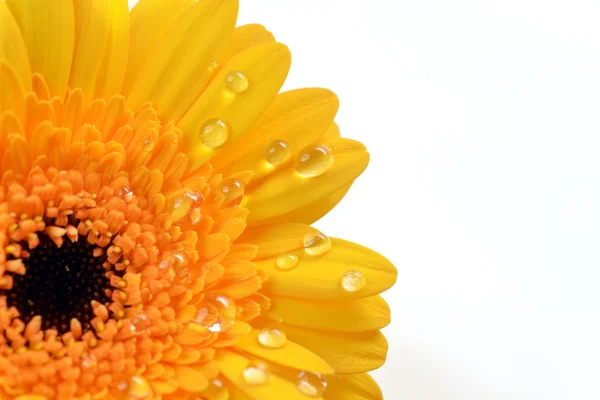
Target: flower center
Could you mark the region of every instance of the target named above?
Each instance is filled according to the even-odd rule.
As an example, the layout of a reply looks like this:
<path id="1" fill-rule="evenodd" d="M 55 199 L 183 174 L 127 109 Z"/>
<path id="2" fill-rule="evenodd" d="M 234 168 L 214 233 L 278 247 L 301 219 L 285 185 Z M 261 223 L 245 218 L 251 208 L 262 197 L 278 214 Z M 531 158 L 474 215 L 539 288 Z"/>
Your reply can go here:
<path id="1" fill-rule="evenodd" d="M 42 329 L 56 328 L 61 334 L 69 332 L 71 319 L 78 319 L 84 331 L 90 328 L 90 322 L 94 315 L 91 304 L 94 299 L 103 304 L 110 301 L 107 291 L 110 287 L 110 280 L 105 276 L 107 272 L 103 265 L 108 257 L 104 254 L 97 256 L 93 255 L 94 246 L 84 239 L 74 242 L 66 239 L 60 248 L 46 234 L 39 234 L 40 244 L 29 252 L 29 257 L 23 259 L 26 269 L 26 275 L 14 275 L 13 289 L 0 291 L 0 295 L 6 295 L 8 305 L 16 307 L 21 314 L 21 319 L 26 323 L 37 315 L 42 316 Z M 22 246 L 27 249 L 26 241 Z"/>

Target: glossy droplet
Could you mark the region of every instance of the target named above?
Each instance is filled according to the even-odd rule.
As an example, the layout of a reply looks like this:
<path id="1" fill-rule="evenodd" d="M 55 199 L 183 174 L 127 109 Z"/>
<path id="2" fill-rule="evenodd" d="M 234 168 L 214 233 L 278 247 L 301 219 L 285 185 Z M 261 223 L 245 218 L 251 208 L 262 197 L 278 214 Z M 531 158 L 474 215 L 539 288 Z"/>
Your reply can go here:
<path id="1" fill-rule="evenodd" d="M 298 154 L 296 162 L 296 170 L 301 177 L 309 178 L 321 175 L 329 170 L 333 164 L 334 160 L 333 155 L 328 147 L 322 144 L 310 145 L 306 147 Z"/>
<path id="2" fill-rule="evenodd" d="M 200 137 L 205 146 L 212 148 L 217 148 L 223 145 L 227 141 L 229 134 L 229 128 L 225 122 L 219 119 L 213 119 L 206 122 L 201 128 L 200 133 Z"/>
<path id="3" fill-rule="evenodd" d="M 183 266 L 187 265 L 187 258 L 184 253 L 178 252 L 177 252 L 173 254 L 173 259 L 175 263 L 176 266 Z"/>
<path id="4" fill-rule="evenodd" d="M 180 220 L 189 213 L 190 209 L 193 204 L 192 199 L 183 195 L 178 195 L 172 199 L 169 209 L 170 211 L 170 215 L 172 222 L 176 222 Z"/>
<path id="5" fill-rule="evenodd" d="M 227 179 L 222 182 L 221 181 L 220 190 L 225 196 L 225 201 L 224 199 L 225 205 L 243 196 L 244 194 L 244 186 L 239 180 L 235 179 Z"/>
<path id="6" fill-rule="evenodd" d="M 201 208 L 193 208 L 190 212 L 190 214 L 189 215 L 191 224 L 194 225 L 198 224 L 201 220 L 202 216 L 202 213 Z"/>
<path id="7" fill-rule="evenodd" d="M 171 264 L 169 260 L 165 259 L 160 262 L 158 266 L 160 269 L 164 269 L 168 268 Z"/>
<path id="8" fill-rule="evenodd" d="M 269 373 L 267 365 L 261 362 L 257 361 L 252 361 L 244 370 L 242 374 L 244 381 L 250 385 L 256 386 L 263 385 L 267 383 L 269 378 Z"/>
<path id="9" fill-rule="evenodd" d="M 278 269 L 288 271 L 294 269 L 297 265 L 299 261 L 299 259 L 296 255 L 290 254 L 283 254 L 279 256 L 278 256 L 276 260 L 276 266 Z"/>
<path id="10" fill-rule="evenodd" d="M 225 332 L 229 331 L 234 324 L 234 321 L 232 321 L 222 318 L 219 317 L 218 321 L 207 327 L 207 329 L 211 332 L 216 333 Z"/>
<path id="11" fill-rule="evenodd" d="M 324 254 L 328 252 L 331 248 L 331 239 L 326 235 L 321 232 L 315 230 L 310 232 L 306 233 L 304 237 L 304 247 L 306 253 L 312 256 L 319 256 Z"/>
<path id="12" fill-rule="evenodd" d="M 281 324 L 282 323 L 284 322 L 283 318 L 281 316 L 277 316 L 275 320 L 276 320 L 276 322 Z"/>
<path id="13" fill-rule="evenodd" d="M 195 319 L 195 322 L 199 324 L 203 322 L 209 314 L 209 312 L 207 308 L 200 308 L 197 312 Z"/>
<path id="14" fill-rule="evenodd" d="M 126 202 L 130 202 L 133 198 L 133 194 L 132 190 L 128 187 L 124 186 L 117 192 L 117 196 L 121 199 Z"/>
<path id="15" fill-rule="evenodd" d="M 128 383 L 126 381 L 122 381 L 117 384 L 117 389 L 120 391 L 125 391 L 128 387 Z"/>
<path id="16" fill-rule="evenodd" d="M 321 374 L 304 371 L 299 373 L 297 380 L 297 387 L 300 392 L 304 395 L 308 397 L 321 397 L 325 390 L 327 386 L 327 382 L 325 377 Z"/>
<path id="17" fill-rule="evenodd" d="M 204 397 L 213 400 L 225 400 L 229 399 L 229 394 L 224 382 L 218 379 L 211 380 L 207 389 L 202 393 Z"/>
<path id="18" fill-rule="evenodd" d="M 270 329 L 266 328 L 262 329 L 258 335 L 258 340 L 260 344 L 266 347 L 271 348 L 282 348 L 287 342 L 287 338 L 285 334 L 281 331 L 277 329 Z"/>
<path id="19" fill-rule="evenodd" d="M 90 369 L 96 366 L 97 364 L 97 359 L 95 355 L 91 354 L 86 354 L 82 357 L 82 361 L 81 364 L 83 368 Z"/>
<path id="20" fill-rule="evenodd" d="M 225 78 L 225 84 L 228 89 L 234 93 L 239 94 L 243 93 L 247 90 L 249 85 L 249 81 L 246 75 L 239 71 L 230 71 Z"/>
<path id="21" fill-rule="evenodd" d="M 348 292 L 356 292 L 362 289 L 366 286 L 366 280 L 364 276 L 361 272 L 357 271 L 348 271 L 343 274 L 341 280 L 341 284 L 344 290 Z"/>
<path id="22" fill-rule="evenodd" d="M 139 335 L 145 333 L 149 327 L 149 323 L 146 314 L 142 313 L 139 313 L 131 317 L 131 325 L 130 325 L 132 333 Z"/>
<path id="23" fill-rule="evenodd" d="M 265 151 L 265 156 L 267 161 L 274 166 L 278 166 L 283 164 L 289 160 L 291 156 L 291 149 L 289 145 L 285 141 L 279 140 L 275 140 L 268 145 Z"/>
<path id="24" fill-rule="evenodd" d="M 150 395 L 151 389 L 150 391 L 150 386 L 148 382 L 145 378 L 138 376 L 133 376 L 131 379 L 129 394 L 135 399 L 141 399 L 145 398 Z"/>
<path id="25" fill-rule="evenodd" d="M 219 67 L 219 63 L 215 60 L 214 60 L 209 63 L 209 70 L 213 71 L 217 69 Z"/>
<path id="26" fill-rule="evenodd" d="M 142 144 L 144 151 L 149 152 L 153 151 L 156 145 L 156 139 L 155 141 L 154 137 L 150 136 L 145 139 Z"/>

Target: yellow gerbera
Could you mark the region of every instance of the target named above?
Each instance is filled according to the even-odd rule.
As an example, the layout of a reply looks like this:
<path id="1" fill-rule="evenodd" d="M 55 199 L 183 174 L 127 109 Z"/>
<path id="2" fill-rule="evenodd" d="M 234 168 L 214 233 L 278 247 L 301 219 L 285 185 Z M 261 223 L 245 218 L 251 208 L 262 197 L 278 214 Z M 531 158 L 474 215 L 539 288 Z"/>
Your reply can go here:
<path id="1" fill-rule="evenodd" d="M 141 0 L 130 14 L 126 0 L 0 0 L 0 399 L 306 399 L 379 399 L 382 392 L 366 373 L 384 364 L 388 344 L 379 330 L 389 323 L 389 308 L 378 294 L 393 285 L 397 272 L 385 258 L 362 246 L 326 236 L 309 225 L 333 208 L 368 163 L 369 156 L 362 144 L 342 137 L 333 121 L 339 104 L 335 95 L 325 89 L 304 89 L 278 94 L 290 67 L 290 52 L 259 24 L 235 28 L 238 0 Z"/>

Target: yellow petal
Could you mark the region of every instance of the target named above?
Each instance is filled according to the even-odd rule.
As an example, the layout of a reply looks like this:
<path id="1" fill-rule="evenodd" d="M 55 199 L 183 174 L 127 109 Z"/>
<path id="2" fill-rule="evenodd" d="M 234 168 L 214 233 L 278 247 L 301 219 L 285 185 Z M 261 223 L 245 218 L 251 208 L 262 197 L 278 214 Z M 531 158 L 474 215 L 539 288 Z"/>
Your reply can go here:
<path id="1" fill-rule="evenodd" d="M 195 3 L 177 20 L 171 30 L 158 42 L 136 80 L 128 96 L 128 105 L 134 109 L 147 101 L 151 101 L 161 117 L 166 120 L 178 120 L 198 97 L 211 77 L 209 69 L 210 62 L 228 46 L 233 32 L 237 16 L 238 0 L 206 0 Z"/>
<path id="2" fill-rule="evenodd" d="M 334 372 L 330 366 L 320 358 L 313 353 L 293 342 L 289 341 L 282 348 L 274 349 L 262 346 L 258 341 L 258 335 L 260 331 L 254 330 L 251 334 L 239 338 L 235 346 L 246 352 L 272 362 L 295 369 L 321 373 L 328 375 Z"/>
<path id="3" fill-rule="evenodd" d="M 336 373 L 347 374 L 352 374 L 371 371 L 380 367 L 385 363 L 388 347 L 387 341 L 382 333 L 377 331 L 350 333 L 346 332 L 340 333 L 314 330 L 297 327 L 283 323 L 268 322 L 264 326 L 282 330 L 290 340 L 297 343 L 315 353 L 333 367 Z M 262 320 L 256 320 L 256 324 L 262 324 Z"/>
<path id="4" fill-rule="evenodd" d="M 280 215 L 264 221 L 262 223 L 271 225 L 274 224 L 281 224 L 291 222 L 299 222 L 309 225 L 319 220 L 336 207 L 349 191 L 352 184 L 347 186 L 306 206 L 294 210 L 288 213 Z"/>
<path id="5" fill-rule="evenodd" d="M 311 300 L 277 296 L 270 295 L 271 306 L 264 317 L 274 320 L 281 318 L 287 324 L 320 330 L 328 330 L 340 332 L 360 332 L 377 330 L 387 326 L 390 321 L 390 309 L 386 302 L 379 296 L 375 296 L 358 299 L 350 299 L 335 301 Z"/>
<path id="6" fill-rule="evenodd" d="M 287 143 L 293 155 L 319 138 L 331 124 L 338 110 L 339 102 L 335 94 L 325 89 L 300 89 L 279 94 L 258 121 L 245 133 L 229 146 L 211 162 L 216 171 L 221 172 L 226 175 L 239 171 L 253 170 L 254 174 L 251 180 L 257 180 L 276 170 L 274 166 L 266 161 L 265 156 L 268 145 L 275 140 L 281 140 Z M 289 162 L 293 161 L 291 156 Z"/>
<path id="7" fill-rule="evenodd" d="M 32 73 L 40 73 L 46 80 L 51 91 L 52 95 L 64 96 L 68 85 L 74 46 L 74 13 L 72 0 L 6 0 L 20 28 L 26 46 L 28 50 L 29 61 Z"/>
<path id="8" fill-rule="evenodd" d="M 5 111 L 12 110 L 16 116 L 22 117 L 24 110 L 24 90 L 20 80 L 15 70 L 9 65 L 4 62 L 0 61 L 0 110 Z"/>
<path id="9" fill-rule="evenodd" d="M 0 1 L 0 62 L 4 61 L 13 68 L 20 79 L 25 91 L 31 90 L 31 73 L 26 46 L 21 35 L 19 28 L 6 3 Z"/>
<path id="10" fill-rule="evenodd" d="M 96 98 L 109 98 L 116 94 L 121 94 L 123 82 L 124 81 L 129 51 L 129 9 L 127 0 L 114 0 L 110 2 L 110 30 L 102 63 L 97 76 L 94 93 Z"/>
<path id="11" fill-rule="evenodd" d="M 175 372 L 175 377 L 177 380 L 181 389 L 193 393 L 197 393 L 202 391 L 206 389 L 209 384 L 208 379 L 204 375 L 200 369 L 189 366 L 181 365 L 173 365 L 173 369 Z"/>
<path id="12" fill-rule="evenodd" d="M 192 5 L 196 3 L 196 0 L 172 0 L 168 1 L 160 0 L 139 0 L 131 11 L 130 20 L 130 49 L 128 59 L 128 63 L 124 85 L 123 93 L 128 93 L 139 76 L 141 70 L 149 56 L 153 53 L 158 42 L 169 30 L 173 25 L 188 9 Z"/>
<path id="13" fill-rule="evenodd" d="M 341 133 L 338 125 L 334 122 L 323 135 L 320 140 L 324 141 L 336 139 L 341 137 Z"/>
<path id="14" fill-rule="evenodd" d="M 354 243 L 339 239 L 331 238 L 332 247 L 326 254 L 319 256 L 310 256 L 300 249 L 290 253 L 296 255 L 299 259 L 299 263 L 293 270 L 283 271 L 277 268 L 275 259 L 268 259 L 255 262 L 257 268 L 267 272 L 269 278 L 264 284 L 264 290 L 273 294 L 310 299 L 342 299 L 367 297 L 375 295 L 390 288 L 396 282 L 397 272 L 394 266 L 384 257 L 372 250 Z M 362 289 L 352 292 L 344 290 L 341 283 L 342 278 L 347 271 L 357 271 L 366 279 L 366 284 Z"/>
<path id="15" fill-rule="evenodd" d="M 369 161 L 369 154 L 361 143 L 348 139 L 334 139 L 326 144 L 333 154 L 334 160 L 332 167 L 320 176 L 309 178 L 301 177 L 292 165 L 273 174 L 250 189 L 242 204 L 248 208 L 250 213 L 247 221 L 248 225 L 259 225 L 276 216 L 288 213 L 311 204 L 340 190 L 352 183 L 365 169 Z"/>
<path id="16" fill-rule="evenodd" d="M 276 256 L 280 254 L 304 248 L 304 236 L 308 233 L 317 230 L 310 226 L 298 223 L 288 223 L 279 225 L 270 225 L 247 229 L 240 238 L 240 242 L 255 245 L 258 250 L 254 260 L 259 260 Z"/>
<path id="17" fill-rule="evenodd" d="M 238 27 L 234 30 L 233 37 L 223 61 L 228 59 L 240 53 L 249 48 L 262 44 L 275 42 L 274 36 L 264 26 L 257 24 L 249 24 Z"/>
<path id="18" fill-rule="evenodd" d="M 217 353 L 215 358 L 219 364 L 222 374 L 227 378 L 230 383 L 234 385 L 246 394 L 250 398 L 256 400 L 277 400 L 281 399 L 292 400 L 306 400 L 306 396 L 302 395 L 297 389 L 294 383 L 278 376 L 274 374 L 270 375 L 269 380 L 265 385 L 253 386 L 245 382 L 243 378 L 243 372 L 250 362 L 248 359 L 241 355 L 228 350 L 222 350 Z"/>
<path id="19" fill-rule="evenodd" d="M 204 92 L 184 116 L 178 125 L 186 133 L 184 139 L 184 147 L 189 151 L 188 155 L 191 159 L 192 167 L 198 167 L 220 152 L 219 148 L 210 148 L 204 145 L 201 139 L 200 132 L 206 122 L 215 119 L 221 120 L 226 124 L 228 131 L 228 140 L 232 140 L 246 131 L 249 126 L 257 120 L 274 98 L 282 85 L 289 70 L 291 60 L 291 56 L 287 47 L 278 43 L 270 43 L 250 48 L 234 57 L 217 73 Z M 244 74 L 250 83 L 246 91 L 240 94 L 236 94 L 228 90 L 224 84 L 227 74 L 232 71 L 238 71 Z"/>
<path id="20" fill-rule="evenodd" d="M 324 395 L 325 400 L 383 400 L 383 396 L 381 390 L 372 377 L 365 373 L 360 374 L 346 375 L 337 375 L 328 379 L 328 385 Z"/>
<path id="21" fill-rule="evenodd" d="M 91 0 L 74 1 L 75 23 L 75 46 L 69 84 L 71 88 L 81 88 L 87 100 L 92 100 L 93 93 L 97 76 L 101 66 L 102 58 L 98 54 L 104 54 L 109 36 L 111 15 L 111 2 L 107 2 Z"/>

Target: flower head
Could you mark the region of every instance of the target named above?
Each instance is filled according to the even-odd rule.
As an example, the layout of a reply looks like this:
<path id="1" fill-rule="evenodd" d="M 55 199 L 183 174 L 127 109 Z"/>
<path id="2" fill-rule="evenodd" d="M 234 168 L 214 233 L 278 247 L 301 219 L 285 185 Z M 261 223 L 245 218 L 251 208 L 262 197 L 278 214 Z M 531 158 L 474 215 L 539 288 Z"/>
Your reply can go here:
<path id="1" fill-rule="evenodd" d="M 377 294 L 393 285 L 397 272 L 385 258 L 356 244 L 329 237 L 309 226 L 336 205 L 368 163 L 368 154 L 362 144 L 342 137 L 333 121 L 338 105 L 335 95 L 325 89 L 304 89 L 278 94 L 290 66 L 290 52 L 259 24 L 235 27 L 237 0 L 141 0 L 130 15 L 126 1 L 10 0 L 0 3 L 0 364 L 0 399 L 230 399 L 379 398 L 381 392 L 366 373 L 384 364 L 387 345 L 379 330 L 389 322 L 389 308 Z"/>

